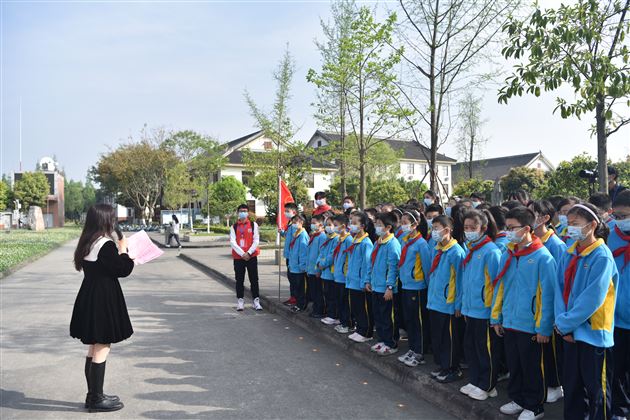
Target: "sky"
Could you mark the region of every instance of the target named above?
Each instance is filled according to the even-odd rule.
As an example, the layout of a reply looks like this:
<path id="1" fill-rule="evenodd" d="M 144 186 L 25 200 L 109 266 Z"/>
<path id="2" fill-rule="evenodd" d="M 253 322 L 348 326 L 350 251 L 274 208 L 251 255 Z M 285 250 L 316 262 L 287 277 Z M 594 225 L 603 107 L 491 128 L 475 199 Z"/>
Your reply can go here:
<path id="1" fill-rule="evenodd" d="M 2 139 L 0 171 L 8 174 L 19 169 L 20 101 L 23 169 L 32 170 L 41 157 L 55 155 L 71 179 L 82 180 L 100 155 L 139 133 L 143 126 L 193 130 L 213 136 L 223 143 L 257 130 L 244 99 L 245 89 L 261 106 L 271 106 L 275 89 L 272 74 L 287 44 L 296 61 L 297 69 L 292 89 L 291 116 L 301 129 L 297 136 L 306 142 L 317 127 L 312 115 L 315 88 L 305 80 L 309 68 L 319 69 L 319 54 L 313 41 L 322 37 L 319 18 L 328 19 L 330 6 L 328 1 L 224 1 L 164 2 L 136 1 L 0 1 L 0 88 L 0 135 Z M 485 92 L 483 104 L 484 136 L 488 138 L 482 156 L 486 158 L 541 151 L 555 164 L 582 152 L 596 156 L 596 141 L 590 135 L 591 118 L 565 120 L 551 113 L 556 104 L 554 94 L 514 99 L 508 106 L 497 104 L 494 86 Z M 630 154 L 630 126 L 609 139 L 609 155 L 614 162 Z M 457 159 L 456 146 L 450 143 L 439 150 Z"/>

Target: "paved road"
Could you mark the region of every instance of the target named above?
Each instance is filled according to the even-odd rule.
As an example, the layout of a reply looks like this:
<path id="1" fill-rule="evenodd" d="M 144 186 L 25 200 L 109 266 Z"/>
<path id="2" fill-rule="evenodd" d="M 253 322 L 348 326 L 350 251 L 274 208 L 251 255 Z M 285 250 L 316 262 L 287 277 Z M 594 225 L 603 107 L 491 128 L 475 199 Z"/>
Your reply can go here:
<path id="1" fill-rule="evenodd" d="M 82 277 L 71 269 L 72 247 L 71 243 L 0 281 L 0 415 L 1 419 L 24 418 L 146 418 L 395 418 L 440 419 L 452 418 L 386 379 L 355 362 L 337 349 L 319 342 L 304 331 L 273 315 L 248 310 L 243 313 L 235 312 L 233 292 L 175 257 L 175 251 L 154 262 L 138 268 L 123 284 L 135 332 L 131 339 L 114 346 L 108 361 L 105 392 L 119 394 L 127 406 L 115 414 L 88 414 L 81 408 L 86 389 L 83 374 L 84 346 L 68 336 L 68 326 L 73 302 Z"/>

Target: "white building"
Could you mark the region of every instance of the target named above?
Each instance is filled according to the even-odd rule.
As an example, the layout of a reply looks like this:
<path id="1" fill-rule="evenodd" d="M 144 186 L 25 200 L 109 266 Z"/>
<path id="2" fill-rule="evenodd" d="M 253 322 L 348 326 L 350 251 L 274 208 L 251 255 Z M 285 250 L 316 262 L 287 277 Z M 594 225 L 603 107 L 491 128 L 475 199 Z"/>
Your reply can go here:
<path id="1" fill-rule="evenodd" d="M 273 149 L 274 145 L 273 141 L 265 137 L 262 130 L 260 130 L 237 139 L 226 143 L 226 149 L 223 154 L 228 160 L 225 166 L 220 170 L 219 177 L 233 176 L 240 181 L 247 187 L 249 179 L 256 175 L 250 171 L 248 171 L 243 161 L 243 150 L 247 149 L 256 152 L 262 153 Z M 334 174 L 337 170 L 334 165 L 318 162 L 311 160 L 312 173 L 308 174 L 306 180 L 309 196 L 313 199 L 316 192 L 326 190 L 330 188 Z M 251 195 L 248 188 L 247 197 L 249 208 L 254 209 L 257 216 L 263 216 L 267 213 L 262 201 L 257 199 Z"/>
<path id="2" fill-rule="evenodd" d="M 423 146 L 414 140 L 393 138 L 383 140 L 394 150 L 401 154 L 398 178 L 403 178 L 408 181 L 416 180 L 424 182 L 426 185 L 430 185 L 429 166 L 430 149 Z M 452 167 L 456 164 L 456 160 L 445 155 L 438 153 L 436 161 L 440 186 L 440 192 L 443 202 L 447 200 L 452 191 Z M 340 140 L 340 134 L 317 130 L 306 145 L 315 148 L 325 146 L 331 142 Z"/>

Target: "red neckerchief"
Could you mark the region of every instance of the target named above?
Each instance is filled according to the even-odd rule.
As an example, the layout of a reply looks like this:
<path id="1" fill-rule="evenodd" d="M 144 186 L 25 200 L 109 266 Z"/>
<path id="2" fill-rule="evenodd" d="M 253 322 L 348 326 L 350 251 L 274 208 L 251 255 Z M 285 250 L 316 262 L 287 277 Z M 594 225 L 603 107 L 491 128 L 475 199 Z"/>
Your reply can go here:
<path id="1" fill-rule="evenodd" d="M 331 236 L 333 237 L 328 237 L 326 241 L 320 246 L 320 249 L 323 248 L 334 239 L 338 237 L 336 236 Z"/>
<path id="2" fill-rule="evenodd" d="M 341 246 L 345 240 L 348 235 L 343 236 L 339 235 L 339 242 L 335 248 L 333 252 L 333 258 L 337 259 L 336 258 L 340 251 Z"/>
<path id="3" fill-rule="evenodd" d="M 622 240 L 626 241 L 626 245 L 620 247 L 613 251 L 613 255 L 615 258 L 621 255 L 623 255 L 624 264 L 622 268 L 623 271 L 630 260 L 630 234 L 626 236 L 616 224 L 615 226 L 615 232 Z"/>
<path id="4" fill-rule="evenodd" d="M 371 256 L 371 261 L 372 267 L 374 266 L 376 259 L 377 255 L 381 245 L 388 242 L 389 240 L 393 239 L 389 233 L 385 239 L 387 240 L 385 241 L 381 238 L 377 241 L 376 245 L 373 250 Z"/>
<path id="5" fill-rule="evenodd" d="M 404 233 L 402 229 L 399 229 L 397 233 L 395 235 L 396 238 L 398 238 Z"/>
<path id="6" fill-rule="evenodd" d="M 410 247 L 422 237 L 422 235 L 418 233 L 418 235 L 414 238 L 408 241 L 403 247 L 401 251 L 400 261 L 399 262 L 398 267 L 402 267 L 405 261 L 407 252 L 408 252 L 408 248 Z"/>
<path id="7" fill-rule="evenodd" d="M 463 263 L 464 268 L 471 259 L 473 254 L 476 250 L 477 250 L 481 248 L 488 243 L 492 241 L 490 237 L 486 236 L 482 241 L 473 247 L 469 249 L 468 255 L 466 257 L 463 262 Z"/>
<path id="8" fill-rule="evenodd" d="M 367 233 L 363 233 L 365 234 L 360 238 L 357 238 L 361 240 L 360 242 L 355 242 L 353 241 L 352 245 L 345 250 L 344 249 L 344 253 L 352 254 L 352 251 L 353 253 L 355 247 L 362 242 L 363 239 L 369 235 Z M 357 239 L 356 237 L 355 240 Z"/>
<path id="9" fill-rule="evenodd" d="M 575 245 L 575 254 L 573 255 L 568 267 L 565 271 L 564 276 L 563 301 L 564 299 L 565 306 L 568 310 L 568 302 L 574 281 L 578 266 L 578 260 L 582 257 L 581 253 L 590 248 L 599 246 L 599 245 L 604 242 L 600 239 L 587 247 L 581 250 L 577 246 L 577 242 Z"/>
<path id="10" fill-rule="evenodd" d="M 505 232 L 501 232 L 497 234 L 495 240 L 501 238 L 503 238 L 507 236 L 507 233 Z"/>
<path id="11" fill-rule="evenodd" d="M 310 237 L 308 245 L 310 246 L 315 238 L 316 238 L 322 233 L 321 231 L 314 234 L 311 234 Z"/>
<path id="12" fill-rule="evenodd" d="M 518 249 L 516 252 L 513 250 L 508 248 L 509 255 L 503 268 L 493 282 L 493 288 L 501 280 L 506 273 L 509 268 L 514 257 L 518 258 L 522 256 L 528 255 L 545 246 L 538 237 L 534 237 L 532 243 L 528 246 L 522 249 Z"/>
<path id="13" fill-rule="evenodd" d="M 290 244 L 290 249 L 292 249 L 295 243 L 295 242 L 303 230 L 303 228 L 299 228 L 301 229 L 295 232 L 294 237 L 292 240 Z"/>

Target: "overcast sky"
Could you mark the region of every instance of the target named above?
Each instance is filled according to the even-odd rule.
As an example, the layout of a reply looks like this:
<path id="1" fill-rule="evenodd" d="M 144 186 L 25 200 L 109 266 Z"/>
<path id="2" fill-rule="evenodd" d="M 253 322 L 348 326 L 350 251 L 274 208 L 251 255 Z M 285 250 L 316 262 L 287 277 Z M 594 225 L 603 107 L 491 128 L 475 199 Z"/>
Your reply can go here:
<path id="1" fill-rule="evenodd" d="M 88 168 L 95 163 L 99 155 L 139 131 L 145 123 L 152 127 L 197 130 L 226 142 L 256 130 L 243 97 L 244 88 L 262 105 L 270 104 L 274 90 L 271 75 L 287 43 L 297 62 L 297 72 L 293 86 L 292 117 L 301 128 L 300 137 L 306 141 L 316 128 L 310 105 L 314 99 L 314 87 L 305 81 L 307 69 L 319 66 L 319 55 L 313 43 L 314 38 L 321 37 L 319 18 L 329 16 L 329 2 L 294 1 L 160 2 L 2 2 L 1 8 L 2 126 L 2 169 L 6 174 L 19 168 L 19 102 L 22 97 L 23 168 L 32 170 L 40 157 L 56 155 L 71 179 L 84 179 Z M 485 158 L 541 151 L 555 164 L 583 151 L 596 155 L 596 143 L 589 133 L 591 118 L 563 120 L 552 112 L 555 102 L 554 96 L 518 98 L 508 106 L 496 104 L 496 90 L 487 90 L 484 101 L 485 135 L 490 139 L 483 154 Z M 609 153 L 614 161 L 630 155 L 630 129 L 626 128 L 610 138 Z M 454 145 L 446 145 L 440 152 L 457 157 Z"/>

